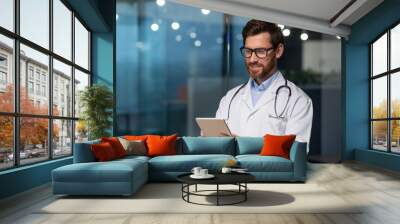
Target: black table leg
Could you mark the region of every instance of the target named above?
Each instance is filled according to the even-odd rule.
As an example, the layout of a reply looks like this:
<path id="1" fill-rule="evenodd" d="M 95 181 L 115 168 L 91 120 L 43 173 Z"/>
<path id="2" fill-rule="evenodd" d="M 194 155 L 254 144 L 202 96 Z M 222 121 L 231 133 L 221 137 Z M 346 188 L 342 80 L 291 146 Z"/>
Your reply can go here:
<path id="1" fill-rule="evenodd" d="M 247 181 L 245 184 L 245 200 L 243 201 L 247 201 L 247 191 L 248 193 L 247 185 Z"/>
<path id="2" fill-rule="evenodd" d="M 217 206 L 219 206 L 219 184 L 217 184 Z"/>

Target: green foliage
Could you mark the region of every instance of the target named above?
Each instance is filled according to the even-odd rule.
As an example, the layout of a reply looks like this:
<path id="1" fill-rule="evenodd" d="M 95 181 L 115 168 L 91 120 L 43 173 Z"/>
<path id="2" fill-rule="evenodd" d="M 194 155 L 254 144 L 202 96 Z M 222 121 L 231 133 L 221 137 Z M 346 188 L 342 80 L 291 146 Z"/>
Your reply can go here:
<path id="1" fill-rule="evenodd" d="M 107 129 L 111 128 L 112 122 L 113 95 L 109 88 L 100 84 L 96 84 L 85 88 L 80 94 L 80 106 L 83 110 L 82 113 L 82 118 L 85 122 L 87 126 L 89 134 L 89 139 L 95 139 L 106 136 L 109 136 Z"/>

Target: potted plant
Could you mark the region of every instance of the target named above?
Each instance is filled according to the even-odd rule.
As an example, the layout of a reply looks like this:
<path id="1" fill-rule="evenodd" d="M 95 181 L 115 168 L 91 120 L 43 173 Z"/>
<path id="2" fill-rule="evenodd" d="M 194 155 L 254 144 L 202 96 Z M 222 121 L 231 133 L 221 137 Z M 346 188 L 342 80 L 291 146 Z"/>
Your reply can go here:
<path id="1" fill-rule="evenodd" d="M 81 124 L 85 124 L 87 128 L 89 141 L 90 140 L 96 139 L 110 135 L 108 131 L 112 125 L 113 94 L 109 88 L 104 85 L 100 84 L 96 84 L 86 87 L 81 93 L 80 91 L 79 105 L 82 109 L 82 113 L 81 117 L 83 121 Z"/>

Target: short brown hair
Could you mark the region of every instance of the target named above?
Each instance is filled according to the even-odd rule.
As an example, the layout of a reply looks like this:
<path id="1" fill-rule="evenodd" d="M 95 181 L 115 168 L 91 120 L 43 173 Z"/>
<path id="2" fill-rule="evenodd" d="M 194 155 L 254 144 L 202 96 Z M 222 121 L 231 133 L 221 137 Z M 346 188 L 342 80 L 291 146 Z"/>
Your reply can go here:
<path id="1" fill-rule="evenodd" d="M 251 19 L 253 20 L 248 21 L 242 31 L 243 43 L 243 47 L 245 44 L 246 39 L 248 36 L 252 36 L 257 35 L 261 33 L 267 32 L 270 34 L 271 38 L 271 43 L 274 48 L 278 46 L 279 43 L 284 44 L 284 40 L 283 35 L 281 30 L 276 24 L 263 21 L 259 20 Z"/>

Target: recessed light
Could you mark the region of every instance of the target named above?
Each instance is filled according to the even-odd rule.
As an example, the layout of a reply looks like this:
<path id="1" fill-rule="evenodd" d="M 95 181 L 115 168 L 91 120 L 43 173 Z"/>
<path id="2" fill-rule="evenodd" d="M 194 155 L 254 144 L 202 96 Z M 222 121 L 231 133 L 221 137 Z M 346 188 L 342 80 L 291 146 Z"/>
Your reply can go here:
<path id="1" fill-rule="evenodd" d="M 282 32 L 285 37 L 288 37 L 289 36 L 291 32 L 289 28 L 288 30 L 287 28 L 282 31 Z"/>
<path id="2" fill-rule="evenodd" d="M 153 23 L 153 25 L 152 23 L 150 27 L 152 31 L 158 31 L 159 27 L 160 26 L 156 23 Z"/>
<path id="3" fill-rule="evenodd" d="M 178 22 L 175 22 L 171 23 L 171 28 L 174 30 L 178 30 L 180 28 L 180 24 Z"/>
<path id="4" fill-rule="evenodd" d="M 165 5 L 165 0 L 156 0 L 156 4 L 161 7 Z"/>
<path id="5" fill-rule="evenodd" d="M 205 9 L 201 9 L 202 14 L 207 15 L 210 13 L 210 10 Z"/>
<path id="6" fill-rule="evenodd" d="M 308 34 L 303 32 L 302 34 L 301 32 L 300 39 L 304 41 L 308 40 L 309 37 Z"/>

